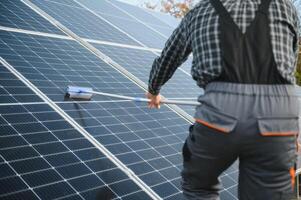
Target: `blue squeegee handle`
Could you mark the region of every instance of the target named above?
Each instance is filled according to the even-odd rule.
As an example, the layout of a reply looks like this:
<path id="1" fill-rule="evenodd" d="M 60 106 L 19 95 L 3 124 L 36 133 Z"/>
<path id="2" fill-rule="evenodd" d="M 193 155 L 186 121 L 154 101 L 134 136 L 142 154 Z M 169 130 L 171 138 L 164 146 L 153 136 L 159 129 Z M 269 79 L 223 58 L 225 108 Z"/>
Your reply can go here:
<path id="1" fill-rule="evenodd" d="M 149 102 L 150 100 L 145 98 L 133 97 L 121 95 L 107 93 L 92 91 L 87 91 L 87 93 L 90 93 L 100 95 L 112 97 L 117 98 L 123 99 L 130 100 L 137 102 Z M 187 105 L 192 106 L 196 106 L 200 105 L 200 103 L 196 101 L 185 101 L 173 100 L 163 99 L 162 98 L 161 103 L 166 104 Z M 84 93 L 84 91 L 81 91 L 81 93 Z"/>

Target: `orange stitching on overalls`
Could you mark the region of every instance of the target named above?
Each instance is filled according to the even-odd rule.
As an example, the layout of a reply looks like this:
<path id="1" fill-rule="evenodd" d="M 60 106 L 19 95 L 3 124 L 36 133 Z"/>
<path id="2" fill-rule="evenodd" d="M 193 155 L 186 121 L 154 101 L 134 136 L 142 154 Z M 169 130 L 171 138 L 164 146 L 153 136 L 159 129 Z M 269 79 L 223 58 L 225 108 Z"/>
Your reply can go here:
<path id="1" fill-rule="evenodd" d="M 200 119 L 195 119 L 196 121 L 197 122 L 202 124 L 208 127 L 219 131 L 225 133 L 229 133 L 229 130 L 222 128 L 216 126 Z"/>
<path id="2" fill-rule="evenodd" d="M 261 135 L 266 136 L 292 136 L 297 134 L 297 132 L 264 132 L 262 133 L 261 134 Z"/>

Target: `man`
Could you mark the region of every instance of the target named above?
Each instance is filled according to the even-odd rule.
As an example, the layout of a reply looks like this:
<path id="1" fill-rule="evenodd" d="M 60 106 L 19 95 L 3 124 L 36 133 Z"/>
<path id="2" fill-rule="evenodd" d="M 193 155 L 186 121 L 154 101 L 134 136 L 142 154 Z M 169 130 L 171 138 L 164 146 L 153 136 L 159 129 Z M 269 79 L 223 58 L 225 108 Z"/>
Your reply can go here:
<path id="1" fill-rule="evenodd" d="M 295 81 L 294 74 L 298 49 L 298 23 L 296 11 L 290 0 L 202 0 L 188 13 L 168 40 L 162 52 L 161 56 L 155 59 L 150 75 L 149 84 L 149 92 L 146 96 L 150 99 L 149 108 L 158 108 L 160 104 L 160 88 L 173 74 L 177 68 L 184 62 L 189 54 L 193 52 L 192 76 L 199 86 L 205 88 L 205 95 L 198 97 L 201 104 L 196 109 L 194 126 L 190 127 L 190 132 L 183 147 L 184 167 L 182 173 L 182 185 L 184 196 L 188 199 L 207 199 L 214 200 L 219 199 L 220 186 L 218 176 L 238 159 L 239 163 L 239 176 L 238 195 L 240 200 L 289 200 L 293 192 L 296 152 L 296 138 L 299 130 L 298 125 L 299 108 L 293 85 Z"/>

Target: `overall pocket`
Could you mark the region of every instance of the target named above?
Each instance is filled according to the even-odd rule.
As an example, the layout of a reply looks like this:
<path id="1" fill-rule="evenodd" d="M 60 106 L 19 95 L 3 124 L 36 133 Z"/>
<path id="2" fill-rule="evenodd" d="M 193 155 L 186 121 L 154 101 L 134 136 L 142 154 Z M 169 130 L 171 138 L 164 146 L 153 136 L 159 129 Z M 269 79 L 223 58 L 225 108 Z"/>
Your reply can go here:
<path id="1" fill-rule="evenodd" d="M 258 127 L 260 134 L 267 142 L 274 141 L 278 142 L 280 145 L 276 146 L 275 143 L 267 143 L 268 148 L 275 150 L 272 152 L 277 152 L 278 156 L 271 154 L 276 158 L 277 162 L 273 165 L 279 168 L 284 168 L 290 176 L 292 188 L 294 188 L 295 182 L 295 168 L 296 160 L 298 149 L 298 143 L 297 139 L 299 132 L 299 117 L 262 117 L 257 119 Z M 293 150 L 294 142 L 295 144 L 295 150 Z M 279 143 L 280 140 L 284 143 Z"/>
<path id="2" fill-rule="evenodd" d="M 297 137 L 297 136 L 299 132 L 299 122 L 298 117 L 262 117 L 257 119 L 258 121 L 258 127 L 261 135 L 264 136 L 276 137 L 287 136 L 293 136 Z"/>
<path id="3" fill-rule="evenodd" d="M 195 116 L 195 120 L 197 123 L 202 125 L 208 128 L 218 132 L 221 133 L 229 133 L 235 129 L 237 123 L 237 119 L 216 109 L 209 107 L 205 105 L 202 105 L 197 111 Z"/>

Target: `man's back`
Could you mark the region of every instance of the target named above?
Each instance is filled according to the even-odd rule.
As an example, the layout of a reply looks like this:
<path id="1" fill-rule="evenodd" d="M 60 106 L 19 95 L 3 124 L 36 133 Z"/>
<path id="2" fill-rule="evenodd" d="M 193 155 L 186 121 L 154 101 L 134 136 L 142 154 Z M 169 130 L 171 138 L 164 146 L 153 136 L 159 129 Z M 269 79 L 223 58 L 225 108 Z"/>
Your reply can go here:
<path id="1" fill-rule="evenodd" d="M 157 71 L 162 70 L 164 75 L 159 77 L 154 76 L 152 71 L 150 77 L 150 89 L 154 94 L 157 89 L 158 85 L 163 85 L 174 72 L 177 67 L 184 62 L 191 51 L 193 52 L 192 77 L 196 80 L 198 85 L 203 87 L 218 77 L 222 71 L 222 66 L 219 33 L 219 17 L 209 0 L 205 0 L 199 2 L 185 17 L 178 28 L 174 32 L 167 42 L 165 50 L 163 50 L 161 57 L 157 58 L 153 66 L 153 71 Z M 276 64 L 279 71 L 283 78 L 291 83 L 295 83 L 294 72 L 296 64 L 296 56 L 298 52 L 298 18 L 296 10 L 290 0 L 273 0 L 270 5 L 269 10 L 269 14 L 272 45 Z M 260 0 L 221 0 L 224 6 L 243 33 L 253 20 L 256 14 L 257 9 L 261 2 Z M 164 69 L 159 69 L 162 64 L 164 62 Z M 167 49 L 173 49 L 173 51 L 167 51 Z M 259 29 L 258 34 L 261 34 Z"/>
<path id="2" fill-rule="evenodd" d="M 191 43 L 193 51 L 194 60 L 193 71 L 193 77 L 198 80 L 200 76 L 210 77 L 209 81 L 205 79 L 198 81 L 207 83 L 210 81 L 213 75 L 218 76 L 221 72 L 221 53 L 219 48 L 215 47 L 221 44 L 219 40 L 218 15 L 208 0 L 199 3 L 192 12 L 188 27 L 188 31 L 191 38 Z M 296 65 L 295 60 L 297 49 L 297 41 L 298 35 L 297 30 L 293 27 L 297 27 L 297 13 L 291 2 L 287 0 L 275 0 L 271 2 L 269 10 L 271 37 L 274 55 L 277 66 L 282 76 L 290 82 L 294 84 L 294 69 Z M 253 21 L 261 1 L 259 0 L 221 0 L 224 6 L 230 14 L 232 18 L 244 34 L 249 25 Z M 294 43 L 294 48 L 289 48 L 293 45 Z M 260 36 L 260 29 L 258 33 Z"/>

